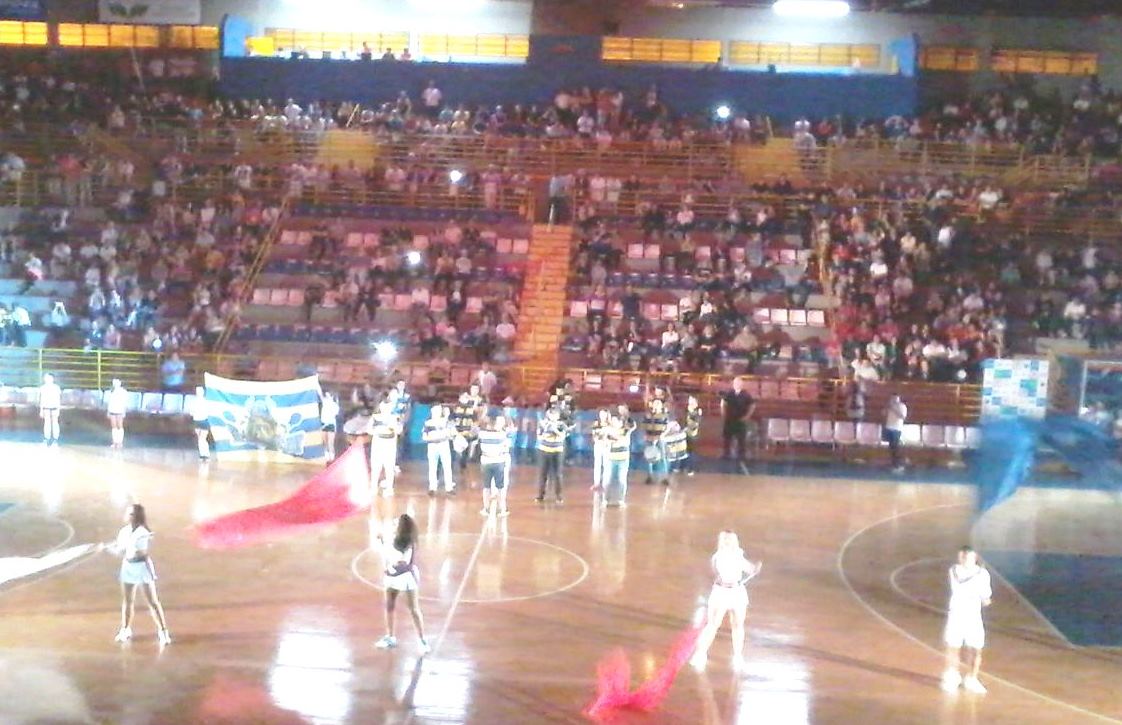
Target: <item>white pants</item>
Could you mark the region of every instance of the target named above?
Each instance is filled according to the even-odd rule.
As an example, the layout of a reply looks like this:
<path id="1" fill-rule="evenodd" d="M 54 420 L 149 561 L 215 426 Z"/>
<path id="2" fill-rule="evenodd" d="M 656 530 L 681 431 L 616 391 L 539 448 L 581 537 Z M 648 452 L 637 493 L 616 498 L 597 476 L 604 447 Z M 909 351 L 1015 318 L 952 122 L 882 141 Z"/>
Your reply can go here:
<path id="1" fill-rule="evenodd" d="M 438 490 L 439 486 L 440 473 L 442 472 L 444 480 L 445 491 L 452 491 L 455 486 L 453 479 L 451 460 L 451 446 L 449 442 L 435 444 L 427 444 L 428 472 L 428 490 L 433 491 Z"/>
<path id="2" fill-rule="evenodd" d="M 397 438 L 375 438 L 371 445 L 371 483 L 372 489 L 377 489 L 380 480 L 382 491 L 392 492 L 394 488 L 394 482 L 397 452 Z"/>
<path id="3" fill-rule="evenodd" d="M 59 408 L 47 408 L 42 410 L 43 428 L 43 436 L 45 441 L 58 441 L 60 431 L 59 420 Z"/>
<path id="4" fill-rule="evenodd" d="M 598 488 L 607 486 L 610 481 L 611 462 L 608 457 L 609 448 L 608 444 L 594 443 L 593 448 L 593 486 Z"/>
<path id="5" fill-rule="evenodd" d="M 964 615 L 953 612 L 949 614 L 944 632 L 944 641 L 947 647 L 954 648 L 966 647 L 977 650 L 983 649 L 985 644 L 985 636 L 983 620 L 980 614 L 968 613 Z"/>

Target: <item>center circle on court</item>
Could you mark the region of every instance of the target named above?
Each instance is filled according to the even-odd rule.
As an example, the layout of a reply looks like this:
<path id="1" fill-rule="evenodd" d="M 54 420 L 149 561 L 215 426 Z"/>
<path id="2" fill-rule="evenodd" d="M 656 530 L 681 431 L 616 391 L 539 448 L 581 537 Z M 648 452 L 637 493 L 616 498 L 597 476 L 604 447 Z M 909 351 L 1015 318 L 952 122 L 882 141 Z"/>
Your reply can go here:
<path id="1" fill-rule="evenodd" d="M 574 552 L 551 543 L 523 537 L 484 534 L 482 542 L 476 533 L 429 533 L 420 536 L 418 563 L 420 570 L 420 600 L 452 602 L 463 583 L 459 603 L 497 603 L 527 600 L 559 594 L 580 584 L 590 574 L 587 562 Z M 382 590 L 383 565 L 380 554 L 371 548 L 356 554 L 351 563 L 352 572 L 358 580 L 375 589 Z M 479 550 L 473 564 L 472 557 L 478 544 Z"/>

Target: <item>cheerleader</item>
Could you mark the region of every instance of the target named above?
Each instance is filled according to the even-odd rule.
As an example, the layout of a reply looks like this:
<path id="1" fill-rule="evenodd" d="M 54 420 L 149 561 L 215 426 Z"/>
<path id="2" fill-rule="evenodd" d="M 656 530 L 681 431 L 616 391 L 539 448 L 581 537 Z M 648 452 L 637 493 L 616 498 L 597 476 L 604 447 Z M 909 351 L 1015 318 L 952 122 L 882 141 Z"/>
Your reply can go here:
<path id="1" fill-rule="evenodd" d="M 340 405 L 337 398 L 333 393 L 324 391 L 321 398 L 321 409 L 320 413 L 326 461 L 330 463 L 336 459 L 336 434 L 338 418 L 340 413 Z"/>
<path id="2" fill-rule="evenodd" d="M 39 389 L 39 410 L 43 423 L 44 444 L 57 447 L 60 434 L 59 419 L 61 404 L 61 388 L 54 382 L 54 377 L 50 372 L 43 375 L 43 382 Z"/>
<path id="3" fill-rule="evenodd" d="M 377 413 L 370 418 L 367 428 L 367 432 L 371 439 L 370 454 L 371 480 L 371 489 L 377 491 L 381 481 L 381 489 L 384 496 L 392 496 L 394 492 L 398 438 L 402 433 L 402 425 L 400 419 L 393 414 L 394 401 L 386 399 L 379 405 Z"/>
<path id="4" fill-rule="evenodd" d="M 612 423 L 611 413 L 606 409 L 600 409 L 598 413 L 597 420 L 592 424 L 591 433 L 593 448 L 593 482 L 591 489 L 596 492 L 602 491 L 607 484 L 609 479 L 611 464 L 608 454 L 611 443 L 610 438 Z"/>
<path id="5" fill-rule="evenodd" d="M 695 476 L 697 469 L 697 459 L 698 453 L 697 448 L 703 414 L 703 410 L 697 397 L 691 395 L 687 398 L 686 421 L 685 428 L 688 454 L 683 466 L 688 476 Z"/>
<path id="6" fill-rule="evenodd" d="M 418 603 L 419 571 L 417 564 L 417 528 L 414 520 L 406 513 L 399 517 L 393 541 L 386 542 L 380 532 L 377 537 L 382 549 L 384 565 L 385 610 L 384 610 L 386 633 L 375 645 L 378 649 L 391 649 L 397 646 L 395 631 L 395 605 L 399 593 L 404 593 L 419 640 L 421 653 L 426 654 L 431 650 L 424 634 L 423 619 Z"/>
<path id="7" fill-rule="evenodd" d="M 136 587 L 142 587 L 152 616 L 157 626 L 159 645 L 164 646 L 171 643 L 163 608 L 157 594 L 154 566 L 148 554 L 150 542 L 153 535 L 147 524 L 145 508 L 139 504 L 133 504 L 126 510 L 126 525 L 121 528 L 114 542 L 102 545 L 102 549 L 123 557 L 119 576 L 122 592 L 121 627 L 115 638 L 115 642 L 126 643 L 133 637 L 131 627 L 134 611 Z"/>
<path id="8" fill-rule="evenodd" d="M 745 635 L 744 625 L 748 603 L 747 582 L 760 573 L 763 563 L 748 561 L 740 547 L 737 535 L 730 531 L 723 531 L 719 534 L 717 551 L 711 557 L 711 565 L 716 578 L 707 602 L 707 620 L 698 640 L 694 654 L 690 661 L 695 668 L 704 670 L 710 645 L 726 616 L 730 617 L 734 668 L 739 669 L 743 664 L 742 654 Z"/>
<path id="9" fill-rule="evenodd" d="M 204 387 L 199 386 L 195 388 L 195 394 L 191 404 L 191 413 L 197 444 L 198 456 L 201 461 L 209 461 L 210 455 L 208 413 L 206 404 Z"/>
<path id="10" fill-rule="evenodd" d="M 439 488 L 441 472 L 444 480 L 444 488 L 447 495 L 454 496 L 455 492 L 451 461 L 451 441 L 456 431 L 449 418 L 446 406 L 436 403 L 431 409 L 430 417 L 424 424 L 422 431 L 422 439 L 426 442 L 428 467 L 428 496 L 435 496 Z"/>
<path id="11" fill-rule="evenodd" d="M 106 409 L 111 428 L 111 449 L 123 450 L 124 432 L 124 422 L 128 405 L 129 393 L 123 386 L 120 379 L 114 378 L 111 383 L 111 387 L 105 394 Z"/>

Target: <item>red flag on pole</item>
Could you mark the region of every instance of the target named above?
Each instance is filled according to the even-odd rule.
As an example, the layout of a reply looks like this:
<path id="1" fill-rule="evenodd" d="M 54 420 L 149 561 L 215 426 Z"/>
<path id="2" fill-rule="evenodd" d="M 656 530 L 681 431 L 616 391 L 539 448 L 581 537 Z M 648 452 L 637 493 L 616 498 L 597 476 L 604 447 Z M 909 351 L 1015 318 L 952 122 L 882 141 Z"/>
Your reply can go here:
<path id="1" fill-rule="evenodd" d="M 192 532 L 195 545 L 209 549 L 227 549 L 251 545 L 294 535 L 312 527 L 341 521 L 366 509 L 371 503 L 369 472 L 362 444 L 357 443 L 288 498 L 268 505 L 231 513 L 196 525 Z"/>

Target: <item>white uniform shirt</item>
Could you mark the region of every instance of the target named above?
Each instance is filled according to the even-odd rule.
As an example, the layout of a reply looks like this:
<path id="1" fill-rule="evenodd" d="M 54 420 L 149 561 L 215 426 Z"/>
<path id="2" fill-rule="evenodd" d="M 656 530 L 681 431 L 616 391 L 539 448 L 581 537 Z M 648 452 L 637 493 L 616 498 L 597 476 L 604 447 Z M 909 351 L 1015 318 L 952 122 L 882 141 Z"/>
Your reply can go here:
<path id="1" fill-rule="evenodd" d="M 110 415 L 125 415 L 128 406 L 129 394 L 125 388 L 121 388 L 111 389 L 106 392 L 106 401 L 107 413 Z"/>
<path id="2" fill-rule="evenodd" d="M 711 563 L 716 576 L 715 585 L 726 587 L 732 587 L 741 584 L 745 576 L 753 570 L 753 566 L 746 558 L 742 549 L 719 551 L 712 556 Z"/>
<path id="3" fill-rule="evenodd" d="M 40 408 L 47 409 L 57 409 L 61 407 L 61 390 L 57 383 L 44 383 L 40 388 L 39 393 Z"/>
<path id="4" fill-rule="evenodd" d="M 370 418 L 368 426 L 368 432 L 374 439 L 375 443 L 380 442 L 384 443 L 395 439 L 401 432 L 401 424 L 396 416 L 390 415 L 376 414 Z"/>
<path id="5" fill-rule="evenodd" d="M 321 402 L 321 421 L 322 425 L 336 425 L 340 411 L 340 407 L 337 401 L 332 397 L 324 397 Z"/>
<path id="6" fill-rule="evenodd" d="M 126 524 L 119 532 L 112 548 L 114 552 L 120 554 L 126 562 L 141 556 L 147 556 L 152 532 L 142 525 L 135 528 L 130 524 Z"/>
<path id="7" fill-rule="evenodd" d="M 957 564 L 950 567 L 948 574 L 950 590 L 950 598 L 948 608 L 950 616 L 973 617 L 980 617 L 984 602 L 992 597 L 991 577 L 987 570 L 981 567 L 967 567 Z"/>
<path id="8" fill-rule="evenodd" d="M 205 397 L 200 396 L 196 396 L 193 401 L 191 407 L 191 413 L 193 421 L 197 423 L 205 423 L 208 419 L 207 407 Z"/>
<path id="9" fill-rule="evenodd" d="M 902 431 L 908 413 L 907 406 L 901 401 L 894 403 L 890 402 L 887 409 L 884 427 L 888 430 L 897 431 Z"/>

